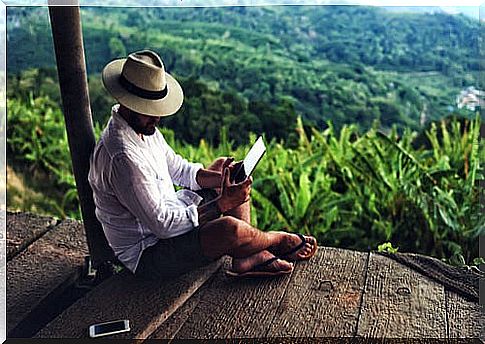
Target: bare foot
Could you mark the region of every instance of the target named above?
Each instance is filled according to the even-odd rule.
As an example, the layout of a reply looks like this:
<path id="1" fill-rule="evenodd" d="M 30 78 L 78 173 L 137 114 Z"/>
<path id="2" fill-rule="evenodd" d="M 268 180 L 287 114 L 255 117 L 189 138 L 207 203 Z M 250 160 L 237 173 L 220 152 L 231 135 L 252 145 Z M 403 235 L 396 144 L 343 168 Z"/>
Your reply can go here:
<path id="1" fill-rule="evenodd" d="M 232 265 L 232 271 L 238 273 L 244 273 L 252 270 L 259 265 L 264 263 L 275 257 L 273 254 L 268 251 L 264 250 L 262 251 L 247 257 L 243 258 L 233 258 Z M 290 272 L 293 268 L 293 264 L 281 259 L 277 259 L 271 263 L 258 269 L 258 271 L 273 272 L 286 271 Z"/>
<path id="2" fill-rule="evenodd" d="M 271 252 L 285 260 L 289 261 L 293 261 L 306 260 L 311 258 L 315 253 L 317 249 L 318 244 L 316 240 L 313 236 L 303 236 L 305 244 L 295 251 L 294 250 L 302 243 L 302 239 L 298 234 L 283 232 L 277 232 L 284 236 L 283 237 L 279 245 L 271 250 Z"/>

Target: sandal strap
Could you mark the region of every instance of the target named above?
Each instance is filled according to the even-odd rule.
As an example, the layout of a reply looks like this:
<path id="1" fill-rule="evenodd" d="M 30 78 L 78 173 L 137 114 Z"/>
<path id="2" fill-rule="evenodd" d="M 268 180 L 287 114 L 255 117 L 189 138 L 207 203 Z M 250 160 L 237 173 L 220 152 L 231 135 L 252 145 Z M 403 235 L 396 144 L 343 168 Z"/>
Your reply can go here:
<path id="1" fill-rule="evenodd" d="M 296 246 L 285 254 L 279 256 L 279 258 L 284 259 L 284 257 L 286 257 L 296 252 L 302 248 L 306 243 L 306 239 L 305 238 L 302 234 L 298 233 L 294 233 L 300 238 L 301 241 L 300 244 Z"/>
<path id="2" fill-rule="evenodd" d="M 279 257 L 276 257 L 276 256 L 272 258 L 267 260 L 264 262 L 254 266 L 251 270 L 252 271 L 259 271 L 263 268 L 271 264 L 275 261 L 279 259 Z"/>

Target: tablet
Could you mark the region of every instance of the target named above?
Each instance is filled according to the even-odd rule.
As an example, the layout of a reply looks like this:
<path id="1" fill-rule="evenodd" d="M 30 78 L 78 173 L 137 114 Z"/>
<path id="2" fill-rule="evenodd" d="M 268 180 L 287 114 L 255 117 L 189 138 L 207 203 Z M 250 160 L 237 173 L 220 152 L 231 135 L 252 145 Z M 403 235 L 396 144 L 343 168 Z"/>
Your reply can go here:
<path id="1" fill-rule="evenodd" d="M 234 171 L 234 175 L 231 174 L 231 181 L 234 181 L 235 183 L 239 183 L 243 181 L 252 174 L 256 167 L 259 162 L 265 153 L 266 149 L 262 136 L 259 136 L 258 138 L 247 154 L 243 161 Z"/>

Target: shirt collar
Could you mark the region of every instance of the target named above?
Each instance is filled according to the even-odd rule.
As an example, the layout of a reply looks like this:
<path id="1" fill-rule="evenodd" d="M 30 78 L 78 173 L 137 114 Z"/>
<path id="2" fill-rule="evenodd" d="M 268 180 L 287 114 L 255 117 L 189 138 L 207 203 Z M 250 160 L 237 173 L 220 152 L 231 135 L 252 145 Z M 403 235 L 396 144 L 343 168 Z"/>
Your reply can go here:
<path id="1" fill-rule="evenodd" d="M 125 135 L 131 140 L 137 144 L 142 145 L 146 144 L 146 136 L 144 136 L 145 141 L 140 138 L 138 134 L 134 131 L 124 118 L 120 115 L 118 111 L 120 106 L 119 104 L 115 104 L 112 108 L 112 122 L 116 129 L 120 130 Z"/>

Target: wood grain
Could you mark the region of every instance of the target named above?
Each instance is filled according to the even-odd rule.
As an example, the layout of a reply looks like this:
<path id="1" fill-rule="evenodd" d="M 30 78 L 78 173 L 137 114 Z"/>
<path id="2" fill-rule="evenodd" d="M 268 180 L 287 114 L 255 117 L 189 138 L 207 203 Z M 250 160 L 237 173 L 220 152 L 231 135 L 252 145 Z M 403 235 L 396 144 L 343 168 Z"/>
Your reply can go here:
<path id="1" fill-rule="evenodd" d="M 214 278 L 207 289 L 203 294 L 195 309 L 175 336 L 176 339 L 200 338 L 198 339 L 263 337 L 267 332 L 270 324 L 279 306 L 290 280 L 290 275 L 266 278 L 236 279 L 226 276 L 222 270 Z M 227 262 L 225 268 L 229 268 Z"/>
<path id="2" fill-rule="evenodd" d="M 80 274 L 84 262 L 84 258 L 88 253 L 83 227 L 81 223 L 73 220 L 65 220 L 53 229 L 30 245 L 21 253 L 7 263 L 7 334 L 14 328 L 38 306 L 50 298 L 55 302 L 55 296 L 63 292 Z"/>
<path id="3" fill-rule="evenodd" d="M 266 335 L 270 337 L 323 337 L 354 336 L 356 331 L 366 273 L 368 253 L 332 248 L 320 248 L 316 255 L 311 261 L 298 263 L 292 277 L 291 283 L 286 292 Z"/>
<path id="4" fill-rule="evenodd" d="M 11 260 L 11 259 L 40 237 L 55 226 L 59 221 L 51 217 L 37 215 L 29 213 L 21 213 L 7 212 L 6 233 L 7 241 L 6 239 L 7 247 L 7 261 Z"/>
<path id="5" fill-rule="evenodd" d="M 172 280 L 157 282 L 143 281 L 135 278 L 132 274 L 128 273 L 113 276 L 98 286 L 83 298 L 76 302 L 40 331 L 35 337 L 40 338 L 88 338 L 88 329 L 91 324 L 122 319 L 129 319 L 131 331 L 127 333 L 110 336 L 109 339 L 146 339 L 168 318 L 194 294 L 196 290 L 208 280 L 220 266 L 221 262 L 217 261 L 207 266 L 193 271 Z"/>
<path id="6" fill-rule="evenodd" d="M 467 300 L 461 296 L 453 292 L 446 290 L 448 321 L 448 332 L 450 338 L 478 338 L 485 340 L 483 329 L 483 324 L 485 324 L 485 318 L 480 309 L 480 304 L 473 302 Z"/>
<path id="7" fill-rule="evenodd" d="M 484 276 L 483 271 L 481 274 L 469 269 L 449 265 L 436 258 L 414 253 L 394 253 L 392 254 L 383 252 L 378 255 L 383 255 L 396 261 L 412 270 L 416 271 L 438 283 L 443 285 L 448 290 L 455 292 L 470 301 L 479 303 L 479 286 L 480 278 Z"/>
<path id="8" fill-rule="evenodd" d="M 417 338 L 447 338 L 445 291 L 443 286 L 436 283 L 416 272 L 386 257 L 371 253 L 370 257 L 363 301 L 357 334 L 366 337 Z"/>
<path id="9" fill-rule="evenodd" d="M 180 329 L 185 323 L 195 309 L 199 302 L 202 296 L 206 291 L 208 287 L 208 283 L 206 283 L 197 290 L 185 303 L 172 314 L 169 318 L 160 325 L 157 329 L 148 339 L 164 339 L 169 340 L 173 339 Z"/>
<path id="10" fill-rule="evenodd" d="M 35 336 L 42 338 L 87 338 L 87 328 L 94 323 L 125 318 L 130 320 L 132 329 L 130 333 L 108 337 L 112 339 L 124 339 L 243 338 L 276 338 L 277 342 L 294 341 L 296 337 L 312 339 L 350 336 L 400 338 L 413 338 L 424 343 L 430 338 L 484 338 L 482 326 L 484 318 L 479 304 L 466 299 L 413 269 L 385 256 L 333 248 L 320 247 L 315 257 L 311 261 L 298 263 L 291 276 L 261 279 L 229 279 L 219 268 L 222 263 L 228 268 L 230 260 L 226 259 L 173 280 L 156 283 L 137 280 L 129 274 L 117 275 L 107 280 L 63 312 Z M 71 220 L 59 221 L 52 218 L 26 213 L 7 213 L 7 251 L 9 258 L 6 265 L 7 283 L 7 334 L 15 333 L 43 307 L 55 304 L 57 296 L 78 278 L 87 250 L 84 229 L 81 223 Z"/>

